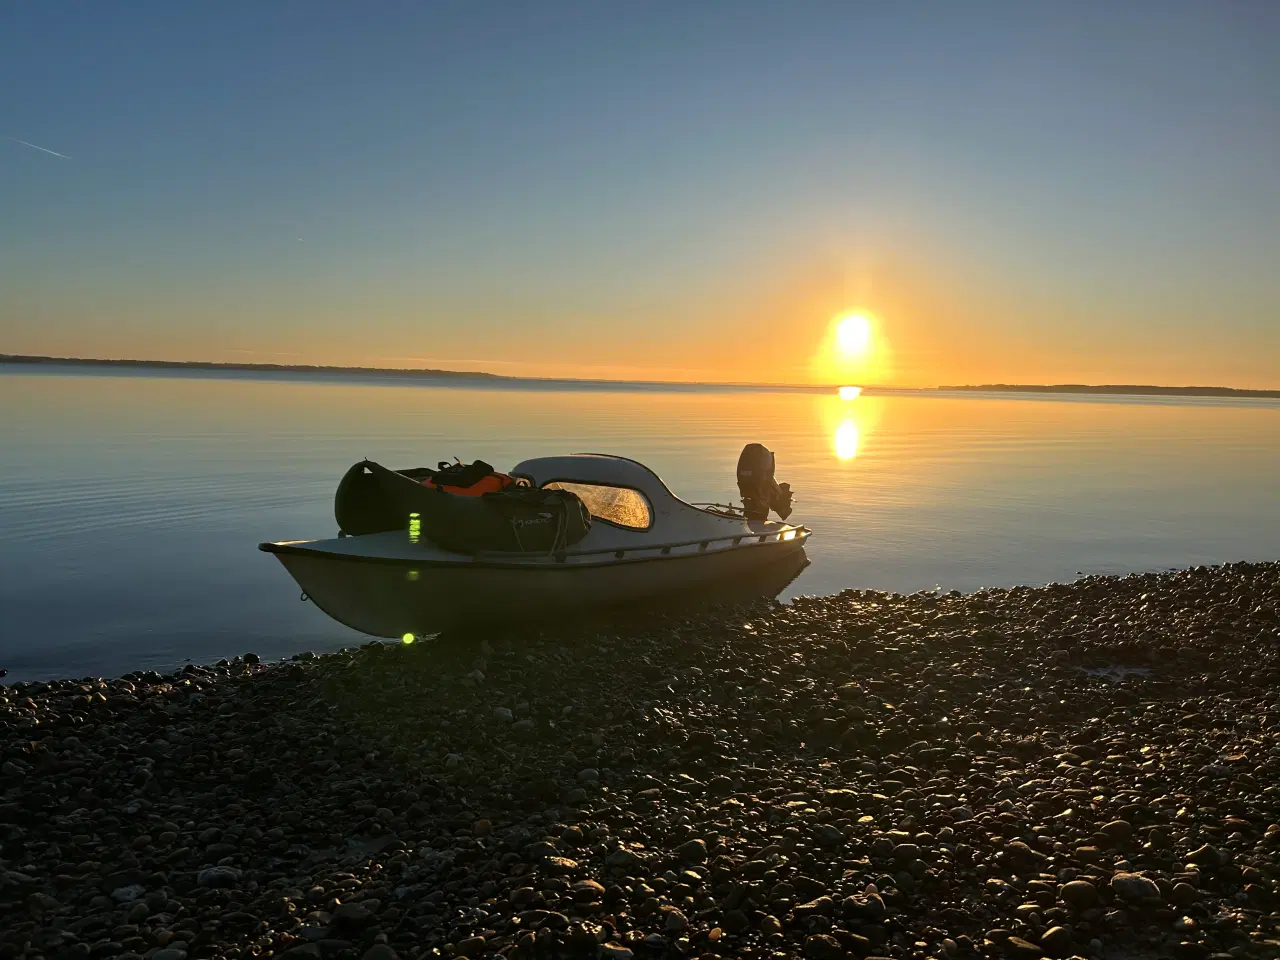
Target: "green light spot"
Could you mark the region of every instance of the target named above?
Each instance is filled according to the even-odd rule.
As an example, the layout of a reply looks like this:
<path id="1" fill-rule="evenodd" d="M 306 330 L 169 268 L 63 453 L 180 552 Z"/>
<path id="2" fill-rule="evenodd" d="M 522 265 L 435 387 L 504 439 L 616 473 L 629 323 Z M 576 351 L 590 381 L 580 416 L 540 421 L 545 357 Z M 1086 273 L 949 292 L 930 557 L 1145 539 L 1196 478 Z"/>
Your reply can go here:
<path id="1" fill-rule="evenodd" d="M 406 579 L 409 581 L 417 581 L 420 576 L 420 572 L 414 568 L 410 570 L 406 571 Z"/>
<path id="2" fill-rule="evenodd" d="M 402 638 L 403 643 L 407 645 L 412 644 L 415 640 L 415 636 L 411 633 L 405 633 Z"/>

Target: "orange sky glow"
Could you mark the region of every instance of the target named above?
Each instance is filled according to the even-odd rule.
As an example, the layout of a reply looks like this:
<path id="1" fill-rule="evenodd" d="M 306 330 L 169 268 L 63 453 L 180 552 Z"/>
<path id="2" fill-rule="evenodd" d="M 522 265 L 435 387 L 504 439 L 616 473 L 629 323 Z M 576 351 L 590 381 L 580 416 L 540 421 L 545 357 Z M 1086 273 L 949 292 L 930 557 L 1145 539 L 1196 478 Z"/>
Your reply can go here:
<path id="1" fill-rule="evenodd" d="M 111 6 L 19 5 L 0 34 L 0 92 L 8 137 L 0 139 L 0 354 L 437 368 L 539 377 L 915 386 L 987 383 L 1133 383 L 1280 388 L 1280 4 L 1001 4 L 999 16 L 963 5 L 825 4 L 661 4 L 636 7 L 408 4 L 370 14 L 350 7 L 307 16 L 233 3 L 118 10 Z M 845 350 L 834 324 L 849 314 L 868 318 L 865 345 Z"/>

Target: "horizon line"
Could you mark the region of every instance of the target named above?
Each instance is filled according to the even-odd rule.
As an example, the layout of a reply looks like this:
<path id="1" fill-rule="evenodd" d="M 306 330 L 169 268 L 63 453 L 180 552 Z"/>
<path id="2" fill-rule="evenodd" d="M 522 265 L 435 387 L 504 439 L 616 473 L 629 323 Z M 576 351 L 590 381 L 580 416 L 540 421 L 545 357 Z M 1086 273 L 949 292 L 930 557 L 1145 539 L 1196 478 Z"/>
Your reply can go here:
<path id="1" fill-rule="evenodd" d="M 649 380 L 565 377 L 544 377 L 434 368 L 405 368 L 312 364 L 287 364 L 222 361 L 84 358 L 0 353 L 0 363 L 20 365 L 60 364 L 90 366 L 178 369 L 393 375 L 490 381 L 693 387 L 771 388 L 814 392 L 831 390 L 850 384 L 790 383 L 774 382 Z M 1280 389 L 1237 388 L 1220 386 L 1170 386 L 1139 384 L 1094 384 L 1072 383 L 1042 384 L 989 383 L 911 387 L 882 385 L 862 385 L 862 391 L 889 391 L 1067 393 L 1085 393 L 1118 395 L 1211 396 L 1280 399 Z"/>

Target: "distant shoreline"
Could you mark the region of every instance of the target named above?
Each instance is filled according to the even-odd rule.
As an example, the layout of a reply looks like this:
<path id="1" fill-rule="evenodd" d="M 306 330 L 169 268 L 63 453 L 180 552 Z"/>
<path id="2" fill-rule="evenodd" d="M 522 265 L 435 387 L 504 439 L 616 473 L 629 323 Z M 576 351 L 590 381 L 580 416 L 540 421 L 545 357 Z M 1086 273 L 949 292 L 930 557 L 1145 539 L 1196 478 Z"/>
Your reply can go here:
<path id="1" fill-rule="evenodd" d="M 376 367 L 242 363 L 202 361 L 178 361 L 131 359 L 102 359 L 0 354 L 0 363 L 35 365 L 69 365 L 174 369 L 257 371 L 276 372 L 412 375 L 436 378 L 442 377 L 493 380 L 510 380 L 518 378 L 483 372 L 457 371 L 427 368 L 384 368 Z"/>
<path id="2" fill-rule="evenodd" d="M 1062 394 L 1160 396 L 1259 398 L 1280 398 L 1280 390 L 1247 389 L 1207 386 L 1186 386 L 1182 387 L 1117 384 L 1096 385 L 1076 384 L 1033 385 L 1011 384 L 987 384 L 983 385 L 954 385 L 937 387 L 941 391 L 1037 393 Z"/>
<path id="3" fill-rule="evenodd" d="M 502 384 L 527 383 L 545 385 L 569 384 L 585 386 L 637 386 L 688 389 L 702 387 L 743 390 L 762 389 L 796 392 L 825 393 L 837 389 L 835 385 L 705 381 L 620 380 L 564 377 L 541 377 L 506 375 L 479 371 L 459 371 L 430 368 L 401 368 L 194 361 L 74 358 L 27 355 L 0 354 L 0 365 L 50 366 L 67 365 L 90 367 L 161 369 L 204 371 L 226 371 L 403 377 Z M 870 389 L 888 391 L 907 388 L 875 387 Z"/>
<path id="4" fill-rule="evenodd" d="M 359 375 L 505 383 L 516 383 L 661 386 L 676 388 L 711 387 L 746 389 L 756 388 L 820 393 L 836 389 L 837 385 L 723 382 L 709 381 L 637 381 L 512 376 L 479 371 L 460 371 L 430 368 L 399 368 L 317 365 L 56 357 L 39 355 L 13 355 L 0 353 L 0 365 L 66 365 L 91 367 L 316 374 Z M 985 384 L 981 385 L 950 385 L 933 388 L 903 388 L 872 386 L 864 388 L 864 392 L 928 391 L 949 392 L 992 392 L 1053 394 L 1249 398 L 1280 399 L 1280 390 L 1248 389 L 1205 386 L 1172 387 L 1168 386 L 1112 384 L 1097 385 L 1075 384 Z"/>
<path id="5" fill-rule="evenodd" d="M 502 385 L 513 384 L 534 384 L 542 386 L 569 385 L 588 387 L 628 386 L 691 390 L 703 387 L 736 390 L 770 390 L 791 392 L 826 393 L 836 389 L 835 385 L 700 381 L 624 380 L 560 377 L 537 377 L 496 374 L 482 371 L 459 371 L 429 368 L 403 368 L 192 361 L 75 358 L 0 354 L 0 365 L 45 366 L 73 365 L 85 367 L 159 369 L 200 372 L 219 371 L 270 373 L 372 376 L 391 378 L 419 378 L 425 380 L 447 380 L 452 382 Z M 870 389 L 892 391 L 896 389 L 875 387 Z"/>

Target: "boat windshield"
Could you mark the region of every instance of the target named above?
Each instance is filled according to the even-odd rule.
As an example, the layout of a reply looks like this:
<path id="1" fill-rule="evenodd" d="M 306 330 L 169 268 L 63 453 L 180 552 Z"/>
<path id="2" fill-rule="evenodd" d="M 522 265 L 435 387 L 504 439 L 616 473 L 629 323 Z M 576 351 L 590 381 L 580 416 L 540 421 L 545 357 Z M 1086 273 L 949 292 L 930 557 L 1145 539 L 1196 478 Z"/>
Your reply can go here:
<path id="1" fill-rule="evenodd" d="M 652 508 L 646 496 L 638 490 L 626 487 L 568 481 L 552 481 L 544 484 L 544 489 L 557 489 L 572 492 L 582 499 L 593 518 L 597 518 L 627 529 L 646 530 L 651 526 L 653 518 Z"/>

